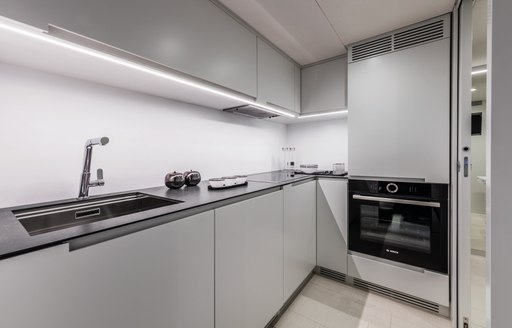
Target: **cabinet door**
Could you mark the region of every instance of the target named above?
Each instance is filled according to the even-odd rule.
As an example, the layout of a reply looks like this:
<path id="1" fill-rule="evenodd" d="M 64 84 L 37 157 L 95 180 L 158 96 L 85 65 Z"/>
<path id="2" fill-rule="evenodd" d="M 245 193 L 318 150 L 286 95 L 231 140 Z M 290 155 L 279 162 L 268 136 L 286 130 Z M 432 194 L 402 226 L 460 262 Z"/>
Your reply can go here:
<path id="1" fill-rule="evenodd" d="M 294 89 L 295 101 L 295 106 L 294 110 L 295 112 L 300 114 L 301 112 L 301 70 L 299 66 L 295 65 L 294 72 L 295 72 L 294 76 L 295 80 L 294 86 L 295 90 Z"/>
<path id="2" fill-rule="evenodd" d="M 155 0 L 139 1 L 105 0 L 6 0 L 2 2 L 0 14 L 43 29 L 50 23 L 69 30 L 152 60 L 178 70 L 251 96 L 256 97 L 257 89 L 257 81 L 256 36 L 215 5 L 210 0 Z"/>
<path id="3" fill-rule="evenodd" d="M 276 105 L 293 111 L 295 107 L 295 67 L 293 63 L 261 39 L 258 39 L 258 101 L 264 104 Z"/>
<path id="4" fill-rule="evenodd" d="M 357 62 L 349 63 L 349 104 L 350 112 L 348 122 L 348 157 L 350 161 L 351 174 L 355 176 L 365 176 L 418 179 L 433 183 L 450 183 L 450 39 L 443 39 Z"/>
<path id="5" fill-rule="evenodd" d="M 316 265 L 316 180 L 293 186 L 286 186 L 284 190 L 284 293 L 284 299 L 288 299 L 297 288 L 311 272 Z"/>
<path id="6" fill-rule="evenodd" d="M 73 318 L 67 315 L 66 309 L 73 305 L 74 300 L 67 291 L 69 285 L 72 269 L 69 265 L 68 250 L 68 245 L 61 245 L 10 258 L 0 261 L 0 327 L 25 328 L 34 328 L 76 327 Z"/>
<path id="7" fill-rule="evenodd" d="M 317 189 L 317 264 L 322 267 L 342 273 L 347 275 L 347 263 L 348 221 L 348 209 L 347 204 L 348 200 L 347 189 L 348 185 L 347 180 L 319 179 Z"/>
<path id="8" fill-rule="evenodd" d="M 2 303 L 0 321 L 3 327 L 30 328 L 36 327 L 45 328 L 63 327 L 84 328 L 94 327 L 153 328 L 182 327 L 214 327 L 214 223 L 213 210 L 194 216 L 69 252 L 66 245 L 57 248 L 29 254 L 19 258 L 19 263 L 0 262 L 8 270 L 7 279 L 2 279 Z M 0 275 L 6 275 L 5 270 L 0 270 Z"/>
<path id="9" fill-rule="evenodd" d="M 344 57 L 302 69 L 301 75 L 302 79 L 302 113 L 310 113 L 328 111 L 343 109 L 347 107 L 347 58 Z"/>
<path id="10" fill-rule="evenodd" d="M 283 304 L 283 192 L 279 191 L 220 208 L 215 210 L 215 249 L 216 263 L 215 267 L 216 303 L 216 327 L 227 328 L 262 328 L 270 321 Z"/>

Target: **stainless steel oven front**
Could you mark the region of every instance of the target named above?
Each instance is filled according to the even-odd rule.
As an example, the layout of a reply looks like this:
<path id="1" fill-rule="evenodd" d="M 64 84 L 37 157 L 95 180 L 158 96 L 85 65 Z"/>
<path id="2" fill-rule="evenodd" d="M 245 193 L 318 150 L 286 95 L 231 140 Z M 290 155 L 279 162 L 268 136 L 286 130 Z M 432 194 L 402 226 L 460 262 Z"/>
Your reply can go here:
<path id="1" fill-rule="evenodd" d="M 349 180 L 349 250 L 356 252 L 386 259 L 441 273 L 448 273 L 449 240 L 448 197 L 448 184 L 415 183 L 387 181 L 361 180 Z"/>

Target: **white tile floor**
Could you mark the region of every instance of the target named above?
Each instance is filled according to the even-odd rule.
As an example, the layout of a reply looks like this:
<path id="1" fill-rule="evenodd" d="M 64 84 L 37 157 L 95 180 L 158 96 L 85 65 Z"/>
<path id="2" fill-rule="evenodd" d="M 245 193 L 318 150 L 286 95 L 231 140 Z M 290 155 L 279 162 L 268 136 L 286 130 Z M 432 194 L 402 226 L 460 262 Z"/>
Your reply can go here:
<path id="1" fill-rule="evenodd" d="M 482 214 L 472 213 L 471 216 L 471 244 L 472 252 L 475 253 L 474 251 L 476 250 L 477 255 L 485 255 L 485 249 L 486 237 L 485 239 L 486 231 L 486 215 Z"/>
<path id="2" fill-rule="evenodd" d="M 374 293 L 365 291 L 319 276 L 315 275 L 288 309 L 276 325 L 277 328 L 398 328 L 451 328 L 451 321 L 442 317 L 392 300 Z"/>
<path id="3" fill-rule="evenodd" d="M 481 256 L 472 255 L 471 258 L 471 317 L 472 327 L 477 328 L 485 328 L 485 258 Z"/>

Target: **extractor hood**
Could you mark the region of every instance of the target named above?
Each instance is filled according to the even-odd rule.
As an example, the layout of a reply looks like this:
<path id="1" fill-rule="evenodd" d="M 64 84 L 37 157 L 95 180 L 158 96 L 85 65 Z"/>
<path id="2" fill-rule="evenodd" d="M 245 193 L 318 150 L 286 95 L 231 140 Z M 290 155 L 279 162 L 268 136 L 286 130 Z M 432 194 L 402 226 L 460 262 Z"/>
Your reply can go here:
<path id="1" fill-rule="evenodd" d="M 269 118 L 279 117 L 280 115 L 269 110 L 264 109 L 256 106 L 255 105 L 247 104 L 248 105 L 244 105 L 225 109 L 223 109 L 223 111 L 228 112 L 235 114 L 242 115 L 248 117 L 256 118 L 260 119 Z"/>

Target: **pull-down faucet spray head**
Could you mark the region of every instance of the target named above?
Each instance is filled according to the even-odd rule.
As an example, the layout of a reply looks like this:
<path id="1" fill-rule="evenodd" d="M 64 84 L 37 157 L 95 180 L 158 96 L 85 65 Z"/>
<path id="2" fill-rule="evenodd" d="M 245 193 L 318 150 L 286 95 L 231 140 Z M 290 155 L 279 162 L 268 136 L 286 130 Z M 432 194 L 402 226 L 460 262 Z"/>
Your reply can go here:
<path id="1" fill-rule="evenodd" d="M 103 170 L 98 168 L 97 173 L 97 180 L 91 181 L 90 178 L 90 171 L 92 156 L 92 149 L 94 145 L 106 145 L 109 141 L 109 137 L 104 137 L 100 138 L 96 138 L 87 140 L 85 144 L 85 149 L 84 162 L 80 186 L 79 194 L 78 198 L 83 199 L 88 197 L 90 187 L 102 186 L 104 185 L 103 174 Z"/>

